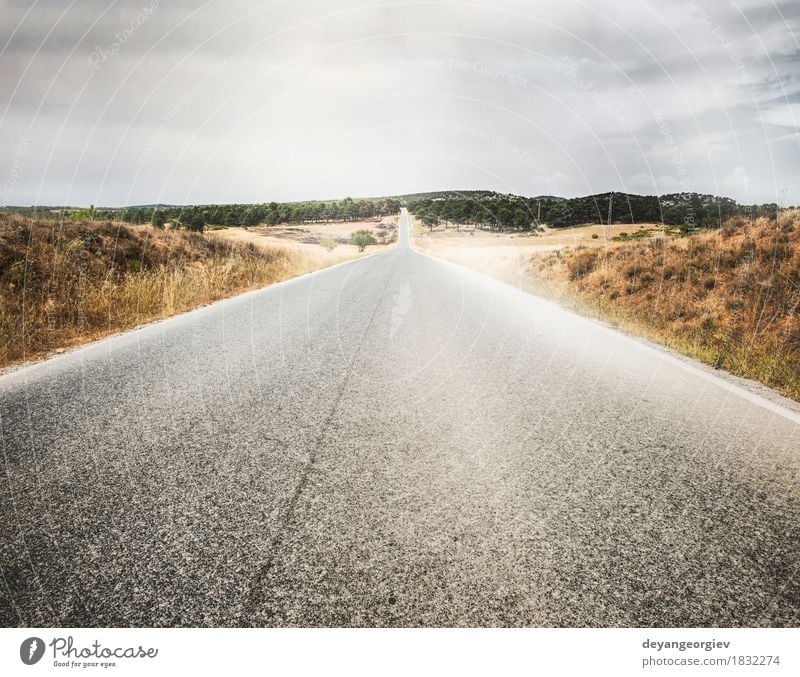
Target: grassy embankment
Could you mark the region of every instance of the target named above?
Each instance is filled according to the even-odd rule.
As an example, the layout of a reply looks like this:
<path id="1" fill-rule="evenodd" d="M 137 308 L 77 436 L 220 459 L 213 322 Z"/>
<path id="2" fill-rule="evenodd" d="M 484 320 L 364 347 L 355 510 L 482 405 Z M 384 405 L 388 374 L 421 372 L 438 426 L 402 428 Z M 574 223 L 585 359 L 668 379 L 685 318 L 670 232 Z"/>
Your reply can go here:
<path id="1" fill-rule="evenodd" d="M 759 218 L 751 221 L 737 216 L 721 228 L 679 238 L 656 236 L 655 231 L 642 238 L 593 239 L 592 246 L 543 247 L 539 250 L 521 249 L 514 260 L 506 247 L 480 247 L 482 262 L 472 266 L 516 285 L 550 297 L 581 312 L 598 317 L 624 329 L 659 342 L 712 365 L 761 382 L 794 399 L 800 400 L 800 209 L 780 213 L 776 219 Z M 434 253 L 470 266 L 470 261 L 461 250 L 450 258 L 440 242 Z"/>
<path id="2" fill-rule="evenodd" d="M 37 221 L 16 216 L 0 215 L 0 367 L 39 357 L 58 350 L 168 316 L 250 289 L 280 281 L 353 257 L 355 251 L 340 249 L 328 252 L 317 246 L 312 250 L 289 246 L 230 242 L 216 236 L 180 231 L 164 231 L 145 226 L 132 226 L 116 222 L 69 222 Z"/>

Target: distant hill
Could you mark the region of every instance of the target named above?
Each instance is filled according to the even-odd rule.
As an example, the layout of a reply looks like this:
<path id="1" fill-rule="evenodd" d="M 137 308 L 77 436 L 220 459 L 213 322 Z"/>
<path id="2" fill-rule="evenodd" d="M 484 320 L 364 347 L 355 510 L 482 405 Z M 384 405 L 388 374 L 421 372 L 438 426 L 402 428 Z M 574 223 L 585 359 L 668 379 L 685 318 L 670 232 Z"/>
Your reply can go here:
<path id="1" fill-rule="evenodd" d="M 417 200 L 437 200 L 463 198 L 482 199 L 502 196 L 502 194 L 494 191 L 482 190 L 448 190 L 446 191 L 437 191 L 397 195 L 392 197 L 404 203 Z"/>

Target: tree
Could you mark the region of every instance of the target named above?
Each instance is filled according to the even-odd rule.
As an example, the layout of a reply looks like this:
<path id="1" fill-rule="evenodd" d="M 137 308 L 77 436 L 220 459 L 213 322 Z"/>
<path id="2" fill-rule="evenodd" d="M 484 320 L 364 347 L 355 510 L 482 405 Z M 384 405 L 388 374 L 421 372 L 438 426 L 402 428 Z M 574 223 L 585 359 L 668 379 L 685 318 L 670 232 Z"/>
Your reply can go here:
<path id="1" fill-rule="evenodd" d="M 515 228 L 523 231 L 530 230 L 531 224 L 531 216 L 526 209 L 520 207 L 515 210 L 513 214 L 513 224 Z"/>
<path id="2" fill-rule="evenodd" d="M 242 221 L 242 225 L 245 227 L 257 225 L 263 221 L 266 215 L 266 211 L 263 206 L 258 205 L 254 205 L 245 212 Z"/>
<path id="3" fill-rule="evenodd" d="M 201 211 L 195 208 L 184 208 L 180 216 L 180 221 L 182 226 L 189 230 L 197 232 L 203 232 L 206 225 Z"/>
<path id="4" fill-rule="evenodd" d="M 420 218 L 424 225 L 428 226 L 431 232 L 435 226 L 439 224 L 439 217 L 434 214 L 428 213 L 427 212 L 420 215 Z"/>
<path id="5" fill-rule="evenodd" d="M 378 244 L 370 230 L 357 230 L 351 234 L 349 242 L 359 248 L 359 252 L 363 252 L 368 245 Z"/>
<path id="6" fill-rule="evenodd" d="M 322 239 L 319 243 L 323 248 L 330 252 L 337 247 L 337 243 L 331 239 Z"/>

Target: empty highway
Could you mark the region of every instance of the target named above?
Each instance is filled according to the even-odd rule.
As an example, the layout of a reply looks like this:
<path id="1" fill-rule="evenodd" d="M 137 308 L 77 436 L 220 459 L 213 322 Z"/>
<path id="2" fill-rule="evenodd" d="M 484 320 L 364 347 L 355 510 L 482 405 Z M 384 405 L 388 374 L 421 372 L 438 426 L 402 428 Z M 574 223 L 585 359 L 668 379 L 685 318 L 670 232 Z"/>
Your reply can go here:
<path id="1" fill-rule="evenodd" d="M 0 618 L 5 626 L 797 626 L 799 613 L 800 417 L 787 405 L 759 397 L 676 357 L 469 270 L 424 256 L 410 247 L 405 211 L 397 248 L 221 302 L 0 376 L 0 438 L 4 474 L 0 486 Z"/>

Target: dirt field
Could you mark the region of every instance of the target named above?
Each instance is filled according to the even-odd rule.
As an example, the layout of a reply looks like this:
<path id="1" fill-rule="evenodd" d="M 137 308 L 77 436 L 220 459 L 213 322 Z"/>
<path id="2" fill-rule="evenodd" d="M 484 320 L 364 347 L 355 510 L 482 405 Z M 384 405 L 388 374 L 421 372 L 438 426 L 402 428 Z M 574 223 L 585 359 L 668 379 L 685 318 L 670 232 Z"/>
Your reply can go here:
<path id="1" fill-rule="evenodd" d="M 559 229 L 547 229 L 539 235 L 498 233 L 472 229 L 456 231 L 455 227 L 446 228 L 439 226 L 431 230 L 412 218 L 412 235 L 415 247 L 424 253 L 461 264 L 510 282 L 516 282 L 527 268 L 526 263 L 532 254 L 541 254 L 575 246 L 598 247 L 624 246 L 625 242 L 611 239 L 625 233 L 629 236 L 640 230 L 648 231 L 649 235 L 645 240 L 664 236 L 660 224 L 642 224 L 634 226 L 621 224 L 599 225 Z"/>
<path id="2" fill-rule="evenodd" d="M 474 229 L 462 229 L 458 232 L 455 227 L 446 228 L 439 226 L 431 230 L 412 218 L 413 230 L 412 234 L 415 239 L 415 245 L 419 248 L 442 251 L 451 251 L 455 249 L 464 249 L 494 247 L 511 247 L 538 252 L 553 251 L 568 246 L 607 246 L 619 243 L 611 238 L 624 234 L 633 235 L 636 231 L 647 230 L 651 238 L 663 236 L 661 224 L 630 224 L 595 225 L 560 229 L 546 228 L 544 232 L 536 235 L 524 234 L 495 233 Z"/>
<path id="3" fill-rule="evenodd" d="M 304 224 L 282 224 L 275 226 L 260 226 L 247 228 L 235 227 L 209 231 L 208 235 L 229 241 L 254 244 L 261 247 L 270 248 L 281 247 L 302 254 L 309 271 L 350 259 L 385 251 L 392 248 L 395 237 L 398 218 L 393 216 L 365 221 Z M 364 252 L 359 252 L 357 247 L 346 243 L 350 234 L 361 229 L 372 231 L 379 244 L 368 246 Z M 331 240 L 336 242 L 336 246 L 331 252 L 319 245 L 322 240 Z"/>

